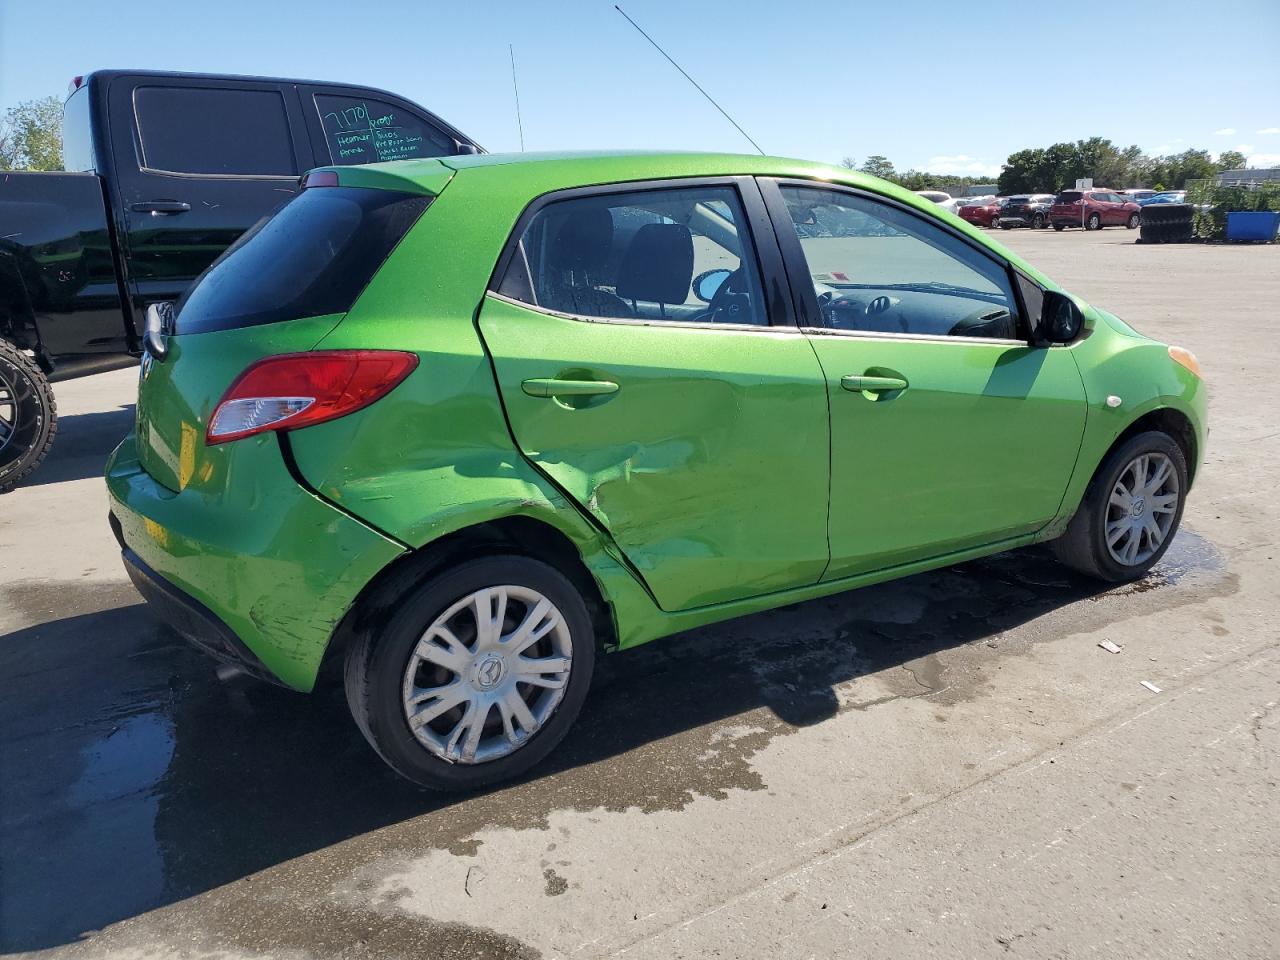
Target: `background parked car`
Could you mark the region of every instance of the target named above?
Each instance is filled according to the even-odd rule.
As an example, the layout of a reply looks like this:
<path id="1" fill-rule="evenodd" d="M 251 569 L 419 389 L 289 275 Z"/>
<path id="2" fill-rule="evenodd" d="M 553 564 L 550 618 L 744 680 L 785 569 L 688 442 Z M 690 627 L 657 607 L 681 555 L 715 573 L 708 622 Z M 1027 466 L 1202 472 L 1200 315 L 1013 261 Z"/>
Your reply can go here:
<path id="1" fill-rule="evenodd" d="M 1130 188 L 1120 192 L 1122 196 L 1140 203 L 1145 199 L 1155 196 L 1158 191 L 1147 188 Z"/>
<path id="2" fill-rule="evenodd" d="M 962 201 L 953 197 L 948 193 L 940 191 L 923 190 L 925 191 L 914 191 L 919 195 L 933 202 L 952 213 L 956 213 Z"/>
<path id="3" fill-rule="evenodd" d="M 994 196 L 988 197 L 969 198 L 962 203 L 957 212 L 960 217 L 973 224 L 991 228 L 996 227 L 1000 210 L 1005 200 Z"/>
<path id="4" fill-rule="evenodd" d="M 1186 202 L 1186 191 L 1165 191 L 1167 192 L 1156 193 L 1144 198 L 1137 199 L 1137 203 L 1143 207 L 1152 204 L 1169 204 L 1182 203 Z"/>
<path id="5" fill-rule="evenodd" d="M 1049 218 L 1049 210 L 1054 200 L 1053 194 L 1036 194 L 1032 195 L 1016 195 L 1007 199 L 999 212 L 999 225 L 1003 230 L 1015 227 L 1029 227 L 1038 229 L 1046 226 Z"/>
<path id="6" fill-rule="evenodd" d="M 1083 190 L 1066 190 L 1058 194 L 1049 210 L 1049 217 L 1054 229 L 1060 231 L 1068 227 L 1082 226 L 1088 230 L 1096 230 L 1109 225 L 1123 225 L 1130 229 L 1136 229 L 1140 223 L 1140 205 L 1113 191 L 1105 189 Z"/>

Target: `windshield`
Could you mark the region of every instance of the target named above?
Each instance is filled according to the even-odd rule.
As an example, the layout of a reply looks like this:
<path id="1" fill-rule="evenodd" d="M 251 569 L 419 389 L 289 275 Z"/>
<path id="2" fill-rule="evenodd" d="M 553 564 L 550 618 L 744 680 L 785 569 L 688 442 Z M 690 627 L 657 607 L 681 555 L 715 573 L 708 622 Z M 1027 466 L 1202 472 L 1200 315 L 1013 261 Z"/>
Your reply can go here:
<path id="1" fill-rule="evenodd" d="M 430 202 L 431 198 L 380 189 L 326 187 L 306 189 L 244 234 L 204 272 L 178 302 L 174 327 L 178 334 L 203 333 L 347 311 L 381 264 Z"/>

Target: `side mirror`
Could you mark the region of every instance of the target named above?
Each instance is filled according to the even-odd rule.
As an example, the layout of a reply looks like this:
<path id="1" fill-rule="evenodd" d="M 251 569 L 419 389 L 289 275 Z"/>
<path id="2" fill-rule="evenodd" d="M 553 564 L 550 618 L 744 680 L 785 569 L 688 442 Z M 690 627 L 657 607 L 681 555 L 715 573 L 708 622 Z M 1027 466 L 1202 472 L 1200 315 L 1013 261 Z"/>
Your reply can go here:
<path id="1" fill-rule="evenodd" d="M 707 271 L 697 276 L 692 283 L 692 292 L 702 301 L 710 303 L 726 279 L 732 274 L 731 270 L 721 268 Z"/>
<path id="2" fill-rule="evenodd" d="M 173 330 L 173 304 L 170 300 L 151 304 L 146 308 L 143 342 L 146 352 L 156 360 L 163 360 L 167 353 L 167 337 Z"/>
<path id="3" fill-rule="evenodd" d="M 1065 294 L 1055 291 L 1045 291 L 1040 316 L 1034 326 L 1032 340 L 1036 345 L 1063 344 L 1071 342 L 1079 335 L 1084 323 L 1083 313 L 1074 301 Z"/>

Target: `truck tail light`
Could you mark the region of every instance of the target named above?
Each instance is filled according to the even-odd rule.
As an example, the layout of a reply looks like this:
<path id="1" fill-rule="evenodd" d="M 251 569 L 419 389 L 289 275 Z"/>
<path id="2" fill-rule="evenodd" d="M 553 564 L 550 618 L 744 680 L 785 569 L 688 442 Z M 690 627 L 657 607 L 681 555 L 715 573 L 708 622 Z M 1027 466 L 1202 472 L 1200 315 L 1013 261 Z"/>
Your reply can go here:
<path id="1" fill-rule="evenodd" d="M 284 354 L 257 361 L 240 374 L 223 395 L 209 421 L 205 442 L 211 445 L 274 430 L 291 430 L 332 420 L 365 408 L 398 386 L 417 366 L 419 358 L 413 353 L 377 350 L 347 350 Z"/>

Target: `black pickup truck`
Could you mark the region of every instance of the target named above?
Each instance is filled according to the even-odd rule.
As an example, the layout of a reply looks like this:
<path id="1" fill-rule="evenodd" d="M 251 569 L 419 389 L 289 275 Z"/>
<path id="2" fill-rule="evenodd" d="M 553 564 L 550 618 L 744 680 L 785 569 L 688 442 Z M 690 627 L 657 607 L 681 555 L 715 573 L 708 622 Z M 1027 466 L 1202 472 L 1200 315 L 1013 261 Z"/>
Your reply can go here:
<path id="1" fill-rule="evenodd" d="M 144 319 L 149 304 L 175 300 L 236 237 L 297 192 L 300 176 L 312 167 L 480 152 L 475 142 L 430 112 L 394 94 L 359 86 L 269 78 L 110 70 L 75 78 L 63 112 L 64 173 L 0 173 L 0 494 L 10 489 L 42 461 L 56 432 L 56 409 L 50 383 L 129 365 L 140 356 Z"/>

